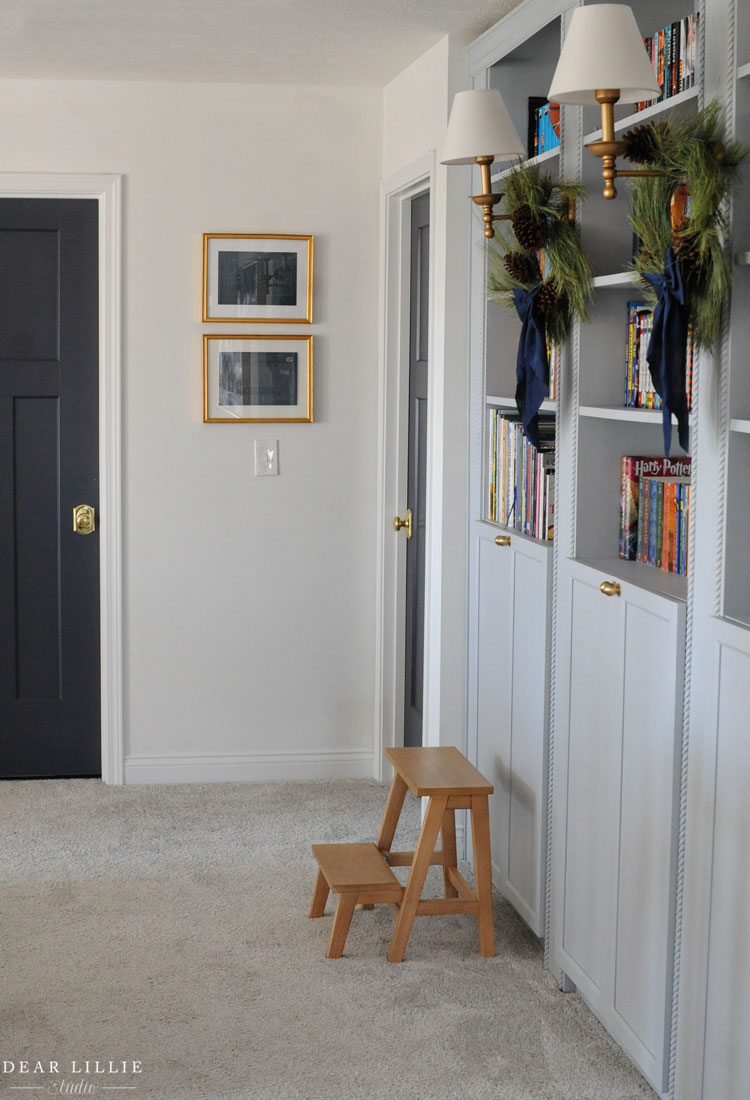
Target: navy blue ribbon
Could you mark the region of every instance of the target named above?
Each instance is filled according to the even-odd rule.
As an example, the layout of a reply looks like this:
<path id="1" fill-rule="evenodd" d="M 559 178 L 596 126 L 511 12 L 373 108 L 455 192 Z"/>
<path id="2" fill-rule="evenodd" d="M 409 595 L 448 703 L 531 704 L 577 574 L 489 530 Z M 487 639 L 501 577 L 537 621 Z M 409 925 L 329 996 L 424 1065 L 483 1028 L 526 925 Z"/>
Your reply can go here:
<path id="1" fill-rule="evenodd" d="M 513 290 L 515 307 L 522 324 L 517 356 L 517 377 L 516 400 L 520 416 L 527 436 L 536 447 L 540 447 L 538 412 L 548 393 L 549 383 L 549 366 L 544 322 L 535 306 L 540 287 L 529 291 L 519 288 Z"/>
<path id="2" fill-rule="evenodd" d="M 689 452 L 689 416 L 686 392 L 686 366 L 689 319 L 684 282 L 678 258 L 671 247 L 666 254 L 665 270 L 662 275 L 644 275 L 657 292 L 658 302 L 654 312 L 653 329 L 647 351 L 647 359 L 654 386 L 662 401 L 665 456 L 669 455 L 672 428 L 671 419 L 673 413 L 677 421 L 679 443 L 685 452 Z"/>

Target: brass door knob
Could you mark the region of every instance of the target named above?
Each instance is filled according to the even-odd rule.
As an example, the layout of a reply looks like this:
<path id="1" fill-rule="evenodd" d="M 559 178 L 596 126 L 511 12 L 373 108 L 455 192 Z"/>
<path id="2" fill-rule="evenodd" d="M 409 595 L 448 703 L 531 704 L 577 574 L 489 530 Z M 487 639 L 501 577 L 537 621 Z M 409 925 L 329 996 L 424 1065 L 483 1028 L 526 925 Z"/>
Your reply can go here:
<path id="1" fill-rule="evenodd" d="M 603 581 L 600 586 L 600 591 L 607 596 L 621 596 L 621 587 L 619 582 L 613 581 Z"/>
<path id="2" fill-rule="evenodd" d="M 95 530 L 95 510 L 92 506 L 84 505 L 80 505 L 73 508 L 73 531 L 78 534 L 85 535 L 92 534 Z"/>
<path id="3" fill-rule="evenodd" d="M 507 547 L 511 545 L 511 537 L 507 535 L 499 535 L 495 537 L 495 544 L 499 547 Z"/>
<path id="4" fill-rule="evenodd" d="M 394 517 L 393 524 L 394 531 L 399 532 L 402 528 L 405 530 L 407 539 L 411 539 L 413 534 L 412 519 L 413 521 L 413 514 L 411 509 L 407 509 L 404 520 L 397 516 Z"/>

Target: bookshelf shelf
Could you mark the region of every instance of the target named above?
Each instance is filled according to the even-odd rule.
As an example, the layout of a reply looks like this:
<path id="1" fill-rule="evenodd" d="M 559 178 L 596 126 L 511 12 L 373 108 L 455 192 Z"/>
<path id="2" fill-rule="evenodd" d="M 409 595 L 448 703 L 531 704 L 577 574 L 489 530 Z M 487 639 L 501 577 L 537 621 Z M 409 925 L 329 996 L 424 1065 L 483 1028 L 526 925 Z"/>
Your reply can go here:
<path id="1" fill-rule="evenodd" d="M 635 112 L 615 121 L 615 133 L 622 132 L 634 126 L 640 125 L 661 115 L 679 108 L 698 100 L 700 89 L 700 85 L 696 85 L 691 88 L 657 103 L 639 112 Z M 601 128 L 584 136 L 584 145 L 601 139 Z"/>
<path id="2" fill-rule="evenodd" d="M 554 160 L 559 158 L 560 150 L 558 146 L 534 157 L 521 162 L 525 165 L 530 166 L 537 166 Z M 513 169 L 512 165 L 491 176 L 493 183 L 502 181 Z"/>
<path id="3" fill-rule="evenodd" d="M 737 611 L 731 616 L 726 616 L 726 621 L 745 629 L 745 630 L 750 629 L 750 609 L 743 611 Z"/>
<path id="4" fill-rule="evenodd" d="M 485 404 L 489 407 L 508 408 L 513 409 L 517 408 L 515 396 L 505 396 L 487 395 L 485 399 Z M 552 400 L 546 400 L 542 402 L 541 411 L 551 413 L 557 412 L 557 402 Z"/>
<path id="5" fill-rule="evenodd" d="M 738 66 L 737 71 L 737 79 L 740 80 L 750 78 L 750 62 L 743 64 Z"/>
<path id="6" fill-rule="evenodd" d="M 730 431 L 750 435 L 750 419 L 734 418 L 730 422 Z"/>
<path id="7" fill-rule="evenodd" d="M 639 286 L 639 277 L 636 272 L 625 271 L 609 274 L 596 276 L 593 280 L 593 285 L 594 289 L 627 289 Z"/>
<path id="8" fill-rule="evenodd" d="M 628 561 L 617 557 L 610 558 L 578 559 L 584 564 L 609 575 L 613 578 L 622 582 L 635 585 L 656 595 L 684 603 L 687 596 L 687 577 L 669 573 L 650 565 L 635 561 Z"/>
<path id="9" fill-rule="evenodd" d="M 750 251 L 743 251 L 734 253 L 734 261 L 737 266 L 746 266 L 750 265 Z"/>
<path id="10" fill-rule="evenodd" d="M 629 422 L 661 424 L 662 420 L 662 410 L 609 406 L 579 406 L 579 412 L 581 417 Z"/>
<path id="11" fill-rule="evenodd" d="M 553 541 L 534 538 L 524 534 L 512 526 L 507 526 L 499 522 L 484 519 L 478 522 L 485 535 L 494 538 L 499 533 L 506 533 L 510 535 L 513 541 L 517 540 L 522 541 L 525 547 L 537 549 L 551 554 L 553 547 Z"/>

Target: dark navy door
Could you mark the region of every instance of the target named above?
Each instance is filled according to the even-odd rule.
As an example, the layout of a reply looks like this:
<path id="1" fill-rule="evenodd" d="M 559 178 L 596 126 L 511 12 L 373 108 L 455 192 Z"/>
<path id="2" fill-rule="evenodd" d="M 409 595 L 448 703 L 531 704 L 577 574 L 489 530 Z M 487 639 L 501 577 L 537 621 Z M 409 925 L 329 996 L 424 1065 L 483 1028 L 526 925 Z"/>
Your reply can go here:
<path id="1" fill-rule="evenodd" d="M 2 199 L 0 207 L 0 777 L 95 776 L 101 774 L 98 487 L 98 204 L 93 200 Z M 72 512 L 82 504 L 95 509 L 94 532 L 87 533 L 86 519 L 75 533 Z"/>

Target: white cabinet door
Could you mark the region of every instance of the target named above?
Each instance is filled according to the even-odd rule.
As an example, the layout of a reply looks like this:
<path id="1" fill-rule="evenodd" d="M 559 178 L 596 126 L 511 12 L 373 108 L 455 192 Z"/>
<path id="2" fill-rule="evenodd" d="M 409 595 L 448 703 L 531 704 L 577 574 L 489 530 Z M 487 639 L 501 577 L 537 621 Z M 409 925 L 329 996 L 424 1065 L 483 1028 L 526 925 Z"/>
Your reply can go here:
<path id="1" fill-rule="evenodd" d="M 496 785 L 490 808 L 493 879 L 498 890 L 510 901 L 538 936 L 544 933 L 545 897 L 548 715 L 549 705 L 549 625 L 551 548 L 514 535 L 509 546 L 498 547 L 491 535 L 478 539 L 478 552 L 476 680 L 477 767 Z"/>
<path id="2" fill-rule="evenodd" d="M 750 940 L 747 929 L 747 915 L 750 910 L 750 862 L 747 855 L 750 836 L 750 798 L 747 791 L 750 774 L 750 631 L 743 625 L 716 618 L 706 621 L 699 682 L 693 684 L 687 813 L 687 836 L 683 916 L 680 997 L 680 1025 L 677 1055 L 677 1096 L 686 1100 L 730 1100 L 747 1095 L 750 1076 Z"/>
<path id="3" fill-rule="evenodd" d="M 561 941 L 566 960 L 565 969 L 591 1005 L 600 1011 L 608 995 L 616 882 L 618 778 L 622 722 L 624 604 L 621 599 L 603 597 L 599 589 L 601 577 L 570 563 L 571 574 L 567 583 L 569 603 L 569 665 L 566 750 L 567 780 L 565 792 L 556 790 L 556 796 L 564 798 L 566 808 Z"/>
<path id="4" fill-rule="evenodd" d="M 608 576 L 582 563 L 566 562 L 566 637 L 569 641 L 569 671 L 563 701 L 560 758 L 564 763 L 561 795 L 561 845 L 558 961 L 604 1024 L 659 1092 L 666 1087 L 673 973 L 675 893 L 683 687 L 684 605 L 621 581 L 620 596 L 604 596 L 599 586 Z"/>

